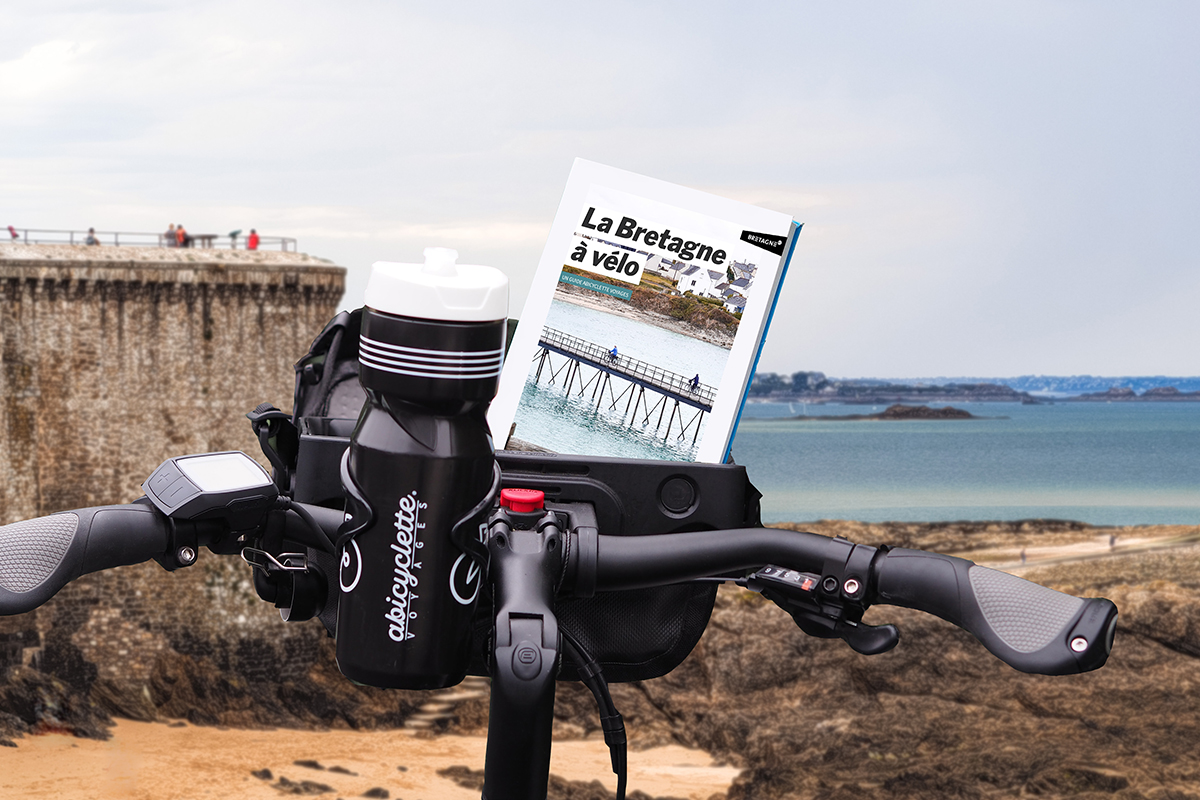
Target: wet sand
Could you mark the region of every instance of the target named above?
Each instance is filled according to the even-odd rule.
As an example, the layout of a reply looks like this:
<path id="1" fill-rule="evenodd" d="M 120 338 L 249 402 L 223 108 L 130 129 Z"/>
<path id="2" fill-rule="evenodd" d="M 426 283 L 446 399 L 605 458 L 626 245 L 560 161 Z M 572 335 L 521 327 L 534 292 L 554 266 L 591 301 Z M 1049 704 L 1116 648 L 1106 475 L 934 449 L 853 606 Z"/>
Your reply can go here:
<path id="1" fill-rule="evenodd" d="M 238 798 L 242 800 L 277 800 L 281 795 L 280 777 L 297 784 L 307 780 L 330 787 L 326 793 L 313 786 L 312 796 L 352 798 L 375 788 L 386 789 L 393 800 L 478 800 L 479 792 L 463 788 L 436 772 L 454 765 L 483 769 L 486 738 L 474 736 L 424 736 L 401 730 L 375 732 L 270 730 L 235 730 L 118 720 L 111 739 L 104 742 L 54 734 L 18 738 L 16 748 L 0 748 L 0 796 L 8 800 L 148 800 L 207 798 Z M 629 753 L 629 787 L 651 794 L 705 800 L 715 793 L 723 796 L 740 770 L 714 764 L 708 754 L 674 745 Z M 616 785 L 602 737 L 593 740 L 555 742 L 550 772 L 568 780 L 601 781 L 613 791 Z M 299 760 L 314 760 L 326 769 L 295 765 Z M 250 773 L 266 768 L 272 773 L 269 781 Z M 336 766 L 357 774 L 329 771 Z"/>

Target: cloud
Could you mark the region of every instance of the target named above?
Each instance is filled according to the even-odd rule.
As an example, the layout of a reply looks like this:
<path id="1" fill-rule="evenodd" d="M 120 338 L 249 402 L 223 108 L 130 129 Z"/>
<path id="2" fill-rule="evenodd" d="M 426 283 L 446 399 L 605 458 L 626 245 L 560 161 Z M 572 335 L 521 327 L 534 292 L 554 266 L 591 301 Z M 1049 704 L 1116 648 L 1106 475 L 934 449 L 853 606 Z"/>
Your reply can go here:
<path id="1" fill-rule="evenodd" d="M 199 0 L 191 3 L 76 0 L 19 5 L 7 11 L 0 49 L 0 223 L 49 228 L 156 230 L 182 220 L 193 231 L 244 228 L 300 238 L 302 247 L 348 266 L 355 286 L 375 260 L 416 260 L 429 243 L 459 247 L 465 259 L 510 269 L 518 309 L 574 157 L 579 156 L 796 215 L 806 226 L 782 300 L 793 312 L 778 318 L 763 364 L 783 371 L 807 366 L 840 375 L 993 372 L 1023 360 L 1043 371 L 1105 371 L 1104 355 L 1089 342 L 1106 340 L 1114 365 L 1151 352 L 1161 371 L 1187 371 L 1196 343 L 1170 324 L 1138 325 L 1134 320 L 1171 320 L 1197 299 L 1189 221 L 1199 212 L 1200 54 L 1189 37 L 1200 13 L 1185 6 L 1075 8 L 1069 4 L 840 6 L 815 3 L 559 4 L 427 3 Z M 1096 318 L 1122 319 L 1120 347 Z M 1037 344 L 1051 330 L 1054 347 Z"/>
<path id="2" fill-rule="evenodd" d="M 53 39 L 32 46 L 17 58 L 0 62 L 0 100 L 21 103 L 19 107 L 29 107 L 20 101 L 39 100 L 58 94 L 79 83 L 83 72 L 86 55 L 95 47 L 94 43 L 57 39 Z M 14 113 L 11 107 L 7 113 Z"/>

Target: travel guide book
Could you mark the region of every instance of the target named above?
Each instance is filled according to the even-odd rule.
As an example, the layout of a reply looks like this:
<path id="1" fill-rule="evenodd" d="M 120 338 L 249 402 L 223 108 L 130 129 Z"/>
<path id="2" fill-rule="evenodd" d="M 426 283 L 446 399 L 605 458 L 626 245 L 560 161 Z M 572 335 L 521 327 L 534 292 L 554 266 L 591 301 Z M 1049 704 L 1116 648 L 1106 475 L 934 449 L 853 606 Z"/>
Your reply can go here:
<path id="1" fill-rule="evenodd" d="M 789 216 L 577 158 L 572 169 L 501 375 L 500 389 L 488 416 L 497 447 L 571 454 L 723 463 L 727 458 L 746 392 L 800 228 Z"/>

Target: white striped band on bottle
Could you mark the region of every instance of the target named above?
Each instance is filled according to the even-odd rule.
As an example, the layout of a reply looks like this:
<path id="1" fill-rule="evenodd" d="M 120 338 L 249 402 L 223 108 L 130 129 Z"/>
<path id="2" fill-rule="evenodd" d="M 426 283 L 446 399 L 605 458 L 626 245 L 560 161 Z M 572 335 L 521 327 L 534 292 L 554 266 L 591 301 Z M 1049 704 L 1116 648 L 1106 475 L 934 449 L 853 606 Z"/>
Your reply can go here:
<path id="1" fill-rule="evenodd" d="M 415 377 L 453 379 L 485 379 L 497 377 L 500 373 L 503 362 L 504 348 L 482 351 L 459 351 L 426 349 L 390 344 L 362 336 L 360 340 L 359 362 L 365 366 L 392 373 Z"/>

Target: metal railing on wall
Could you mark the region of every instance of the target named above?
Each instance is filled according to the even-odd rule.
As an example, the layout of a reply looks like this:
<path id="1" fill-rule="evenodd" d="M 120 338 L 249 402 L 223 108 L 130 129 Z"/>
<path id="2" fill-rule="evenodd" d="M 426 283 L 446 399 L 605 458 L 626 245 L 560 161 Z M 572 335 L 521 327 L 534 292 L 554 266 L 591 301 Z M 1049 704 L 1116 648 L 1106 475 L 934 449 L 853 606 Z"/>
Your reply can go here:
<path id="1" fill-rule="evenodd" d="M 183 246 L 204 249 L 220 248 L 227 249 L 247 249 L 248 235 L 241 231 L 226 234 L 189 233 L 190 240 L 184 246 L 166 232 L 156 233 L 113 231 L 94 231 L 27 229 L 8 226 L 5 230 L 9 243 L 29 244 L 88 245 L 90 235 L 98 246 L 175 247 Z M 297 242 L 295 238 L 259 235 L 258 249 L 297 252 Z"/>

